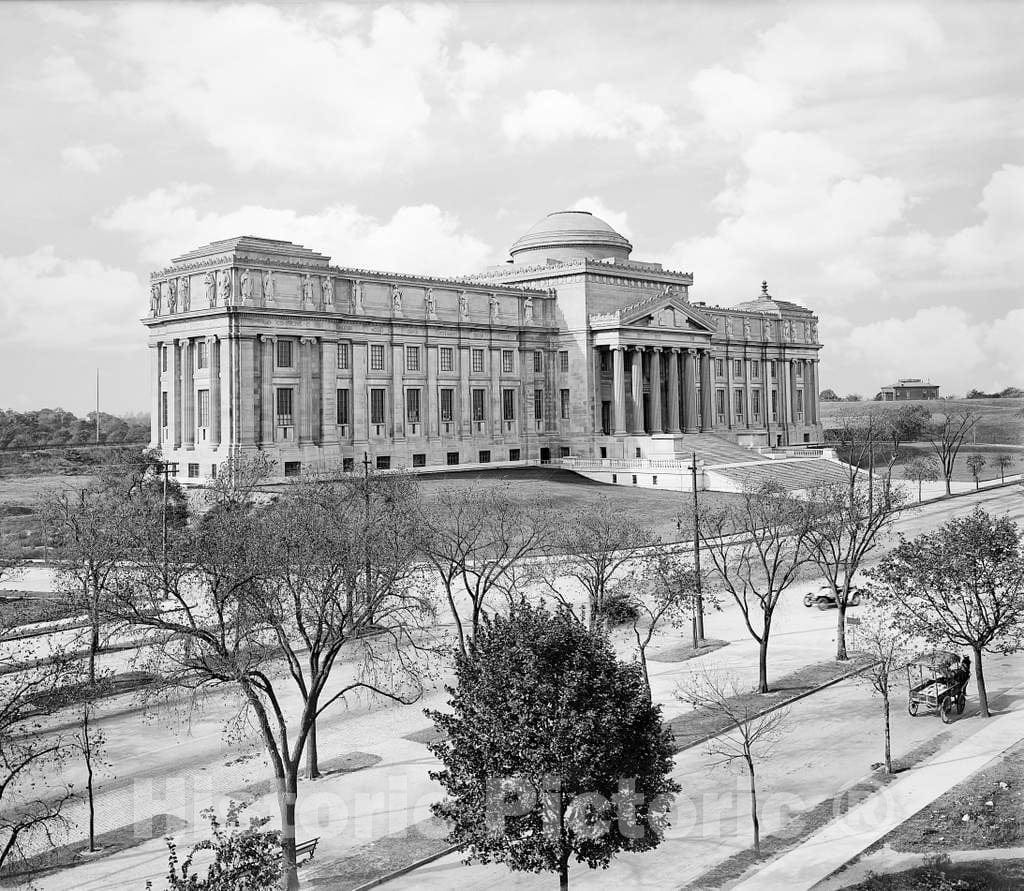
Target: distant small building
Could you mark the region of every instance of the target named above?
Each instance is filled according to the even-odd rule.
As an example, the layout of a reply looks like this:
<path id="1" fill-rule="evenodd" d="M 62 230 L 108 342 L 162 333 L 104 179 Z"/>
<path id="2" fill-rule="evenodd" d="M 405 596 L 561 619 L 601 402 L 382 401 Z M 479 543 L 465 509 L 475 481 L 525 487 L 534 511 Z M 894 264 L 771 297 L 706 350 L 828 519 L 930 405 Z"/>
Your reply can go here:
<path id="1" fill-rule="evenodd" d="M 900 379 L 893 385 L 882 387 L 875 399 L 879 401 L 903 401 L 935 399 L 939 398 L 939 386 L 918 378 L 909 378 L 907 379 Z"/>

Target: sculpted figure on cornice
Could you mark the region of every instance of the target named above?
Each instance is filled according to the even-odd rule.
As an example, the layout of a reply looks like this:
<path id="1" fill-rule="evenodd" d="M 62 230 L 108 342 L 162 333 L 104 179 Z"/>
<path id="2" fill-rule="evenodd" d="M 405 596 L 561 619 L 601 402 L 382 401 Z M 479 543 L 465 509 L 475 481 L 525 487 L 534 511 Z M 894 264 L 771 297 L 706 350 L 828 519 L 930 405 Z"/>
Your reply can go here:
<path id="1" fill-rule="evenodd" d="M 432 288 L 427 288 L 425 294 L 425 305 L 428 319 L 437 319 L 437 311 L 436 298 Z"/>
<path id="2" fill-rule="evenodd" d="M 392 311 L 395 316 L 402 316 L 402 303 L 403 295 L 401 290 L 397 284 L 392 284 Z"/>
<path id="3" fill-rule="evenodd" d="M 262 294 L 264 305 L 271 304 L 275 301 L 275 287 L 274 274 L 272 270 L 267 270 L 263 272 L 262 281 Z"/>
<path id="4" fill-rule="evenodd" d="M 804 339 L 807 343 L 811 341 L 811 325 L 807 322 L 803 322 L 804 335 Z"/>
<path id="5" fill-rule="evenodd" d="M 160 285 L 155 283 L 151 285 L 150 308 L 150 314 L 154 317 L 159 316 L 160 312 Z"/>
<path id="6" fill-rule="evenodd" d="M 207 271 L 204 276 L 204 281 L 207 303 L 209 307 L 216 307 L 217 303 L 216 284 L 215 276 L 213 271 Z"/>
<path id="7" fill-rule="evenodd" d="M 230 269 L 225 269 L 221 271 L 219 292 L 218 296 L 222 303 L 226 307 L 232 305 L 232 274 Z"/>
<path id="8" fill-rule="evenodd" d="M 752 329 L 751 322 L 749 318 L 745 318 L 743 321 L 743 335 L 745 340 L 750 340 L 752 336 Z"/>
<path id="9" fill-rule="evenodd" d="M 524 322 L 531 325 L 534 321 L 534 309 L 532 296 L 527 295 L 524 300 Z"/>
<path id="10" fill-rule="evenodd" d="M 314 305 L 313 294 L 313 288 L 311 275 L 307 273 L 303 279 L 302 292 L 303 290 L 303 302 L 304 306 L 309 307 Z"/>
<path id="11" fill-rule="evenodd" d="M 468 293 L 465 291 L 461 291 L 459 297 L 459 313 L 461 319 L 469 319 L 469 308 Z"/>
<path id="12" fill-rule="evenodd" d="M 810 338 L 812 343 L 817 343 L 817 324 L 814 322 L 810 322 Z"/>
<path id="13" fill-rule="evenodd" d="M 178 295 L 182 312 L 186 312 L 190 311 L 190 281 L 188 276 L 183 276 L 178 281 Z"/>
<path id="14" fill-rule="evenodd" d="M 332 276 L 325 276 L 321 278 L 321 288 L 324 307 L 332 307 L 334 300 L 334 288 Z"/>
<path id="15" fill-rule="evenodd" d="M 733 321 L 731 317 L 726 317 L 725 324 L 725 332 L 727 337 L 732 338 L 734 333 Z"/>
<path id="16" fill-rule="evenodd" d="M 490 315 L 492 320 L 497 320 L 500 316 L 500 301 L 496 294 L 491 294 L 489 299 L 490 309 Z"/>
<path id="17" fill-rule="evenodd" d="M 352 284 L 352 296 L 353 312 L 356 314 L 364 314 L 363 299 L 362 282 L 358 280 L 354 280 Z"/>
<path id="18" fill-rule="evenodd" d="M 242 270 L 240 283 L 242 300 L 244 304 L 252 304 L 252 284 L 250 276 L 250 271 L 247 267 Z"/>
<path id="19" fill-rule="evenodd" d="M 783 325 L 783 339 L 787 341 L 792 340 L 792 326 L 790 320 L 784 320 Z"/>
<path id="20" fill-rule="evenodd" d="M 773 338 L 773 322 L 769 319 L 765 319 L 765 334 L 767 339 L 770 340 Z"/>
<path id="21" fill-rule="evenodd" d="M 173 314 L 177 312 L 177 307 L 178 303 L 177 296 L 177 283 L 176 279 L 171 279 L 166 282 L 167 292 L 167 300 L 168 312 Z"/>

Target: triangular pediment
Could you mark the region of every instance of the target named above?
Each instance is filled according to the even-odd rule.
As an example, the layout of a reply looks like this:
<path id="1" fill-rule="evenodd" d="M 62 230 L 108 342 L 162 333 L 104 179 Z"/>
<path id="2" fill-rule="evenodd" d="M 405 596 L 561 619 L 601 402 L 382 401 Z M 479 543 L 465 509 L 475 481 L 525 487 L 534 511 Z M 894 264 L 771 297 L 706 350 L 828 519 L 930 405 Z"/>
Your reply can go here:
<path id="1" fill-rule="evenodd" d="M 671 330 L 682 330 L 714 333 L 715 327 L 695 312 L 685 301 L 671 297 L 666 297 L 660 300 L 653 301 L 641 307 L 629 308 L 619 314 L 619 325 L 634 327 L 648 327 Z"/>

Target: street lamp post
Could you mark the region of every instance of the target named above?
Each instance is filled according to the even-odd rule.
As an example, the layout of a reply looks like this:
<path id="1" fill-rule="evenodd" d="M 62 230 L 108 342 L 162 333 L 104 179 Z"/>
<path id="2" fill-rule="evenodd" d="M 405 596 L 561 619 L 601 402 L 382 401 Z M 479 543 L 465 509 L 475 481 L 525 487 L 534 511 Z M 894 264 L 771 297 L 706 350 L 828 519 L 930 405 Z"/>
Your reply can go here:
<path id="1" fill-rule="evenodd" d="M 698 508 L 696 456 L 695 450 L 692 454 L 691 471 L 693 515 L 693 545 L 696 588 L 695 609 L 693 621 L 694 650 L 705 638 L 703 617 L 702 582 L 700 560 L 700 543 L 698 519 L 699 515 Z"/>

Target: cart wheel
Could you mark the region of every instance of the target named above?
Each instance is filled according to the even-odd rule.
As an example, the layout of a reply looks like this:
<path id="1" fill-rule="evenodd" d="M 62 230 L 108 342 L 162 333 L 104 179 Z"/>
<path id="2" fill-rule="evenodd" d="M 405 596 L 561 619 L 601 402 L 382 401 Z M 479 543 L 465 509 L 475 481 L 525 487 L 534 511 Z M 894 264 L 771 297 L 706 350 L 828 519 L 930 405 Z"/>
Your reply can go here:
<path id="1" fill-rule="evenodd" d="M 966 694 L 962 694 L 956 698 L 956 710 L 958 715 L 962 715 L 965 709 L 966 703 Z"/>
<path id="2" fill-rule="evenodd" d="M 953 711 L 954 705 L 950 697 L 947 696 L 943 698 L 940 704 L 940 716 L 944 724 L 950 724 L 953 720 Z"/>
<path id="3" fill-rule="evenodd" d="M 858 606 L 860 603 L 860 594 L 855 593 L 850 596 L 849 605 L 854 606 Z"/>
<path id="4" fill-rule="evenodd" d="M 811 607 L 814 602 L 814 598 L 812 593 L 806 593 L 803 598 L 803 602 L 805 607 Z"/>
<path id="5" fill-rule="evenodd" d="M 818 598 L 817 605 L 820 610 L 827 610 L 830 608 L 831 604 L 828 599 L 824 598 Z"/>
<path id="6" fill-rule="evenodd" d="M 917 716 L 919 707 L 919 703 L 916 701 L 910 701 L 908 705 L 908 711 L 911 716 Z"/>

